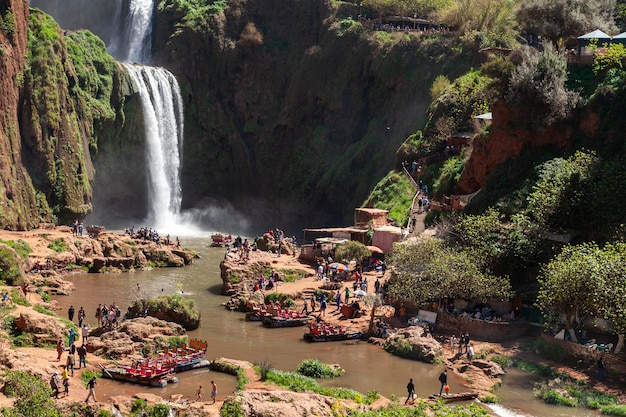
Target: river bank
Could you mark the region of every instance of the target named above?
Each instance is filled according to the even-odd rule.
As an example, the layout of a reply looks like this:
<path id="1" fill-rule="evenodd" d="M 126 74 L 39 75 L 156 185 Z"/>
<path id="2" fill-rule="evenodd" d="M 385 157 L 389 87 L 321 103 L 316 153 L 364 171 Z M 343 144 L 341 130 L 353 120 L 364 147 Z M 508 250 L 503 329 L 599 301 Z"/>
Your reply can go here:
<path id="1" fill-rule="evenodd" d="M 338 363 L 348 369 L 348 373 L 337 382 L 342 386 L 350 386 L 365 392 L 371 389 L 379 390 L 390 398 L 394 392 L 400 397 L 404 393 L 405 377 L 417 375 L 418 382 L 427 384 L 418 388 L 418 394 L 422 397 L 432 394 L 435 388 L 437 374 L 442 366 L 422 365 L 408 361 L 395 359 L 378 347 L 361 342 L 357 344 L 325 343 L 309 345 L 291 341 L 291 338 L 302 338 L 300 329 L 264 329 L 260 325 L 243 321 L 242 313 L 228 312 L 218 305 L 225 299 L 218 296 L 208 297 L 202 293 L 208 287 L 209 293 L 218 294 L 222 289 L 217 266 L 224 253 L 221 249 L 199 250 L 203 257 L 184 269 L 172 268 L 155 270 L 147 275 L 142 272 L 128 274 L 79 274 L 66 277 L 68 282 L 75 282 L 77 289 L 76 295 L 69 297 L 54 297 L 62 307 L 59 314 L 64 315 L 69 303 L 86 302 L 90 318 L 97 302 L 115 300 L 123 305 L 136 297 L 135 288 L 137 283 L 141 283 L 143 296 L 156 296 L 163 291 L 171 293 L 181 290 L 198 301 L 216 303 L 215 308 L 203 309 L 203 326 L 208 327 L 202 332 L 193 332 L 190 336 L 211 340 L 211 330 L 219 332 L 219 339 L 227 338 L 222 347 L 214 341 L 209 352 L 212 357 L 224 356 L 234 358 L 247 358 L 255 363 L 267 357 L 281 369 L 292 369 L 299 362 L 298 358 L 319 357 L 330 363 Z M 188 390 L 174 389 L 163 393 L 138 387 L 131 391 L 125 387 L 101 381 L 100 390 L 108 390 L 111 394 L 98 399 L 109 406 L 116 400 L 115 392 L 127 393 L 129 400 L 146 392 L 149 398 L 163 397 L 165 403 L 194 399 L 195 387 L 200 383 L 206 388 L 208 374 L 192 375 L 182 374 L 181 384 L 191 386 Z M 212 375 L 217 381 L 220 388 L 218 404 L 233 392 L 229 385 L 233 383 L 216 375 Z M 363 378 L 363 372 L 356 372 L 364 359 L 368 368 L 379 377 L 366 384 L 356 383 Z M 283 350 L 283 345 L 288 345 L 290 349 L 298 349 L 299 356 L 285 362 L 282 358 L 288 359 L 289 350 Z M 86 396 L 86 390 L 77 381 L 76 391 L 81 402 Z M 213 265 L 210 270 L 217 278 L 203 282 L 207 265 Z M 455 393 L 466 389 L 458 384 L 459 379 L 452 380 Z M 382 379 L 390 388 L 380 390 L 376 386 Z M 527 351 L 526 343 L 519 341 L 519 352 Z M 289 283 L 279 283 L 278 291 L 282 292 Z M 278 265 L 270 254 L 267 265 Z M 200 238 L 192 247 L 196 250 L 203 244 Z M 180 274 L 184 271 L 192 272 L 187 278 L 182 279 Z M 55 352 L 48 347 L 46 355 L 55 356 Z M 279 258 L 273 255 L 277 259 L 287 262 L 288 258 L 284 255 Z M 29 293 L 29 298 L 34 301 L 37 293 Z M 276 387 L 265 387 L 270 391 L 281 390 Z M 388 375 L 383 375 L 385 369 L 394 370 Z M 102 282 L 100 286 L 92 286 L 91 282 Z M 308 282 L 297 280 L 298 285 L 304 285 Z M 186 399 L 178 400 L 180 391 Z M 462 384 L 467 383 L 464 377 L 459 377 Z M 257 397 L 251 396 L 251 401 L 260 401 Z M 303 265 L 308 271 L 312 271 L 311 266 Z M 31 360 L 40 363 L 44 358 Z M 505 349 L 516 349 L 508 344 Z M 327 315 L 332 309 L 331 303 Z M 47 365 L 55 365 L 54 361 Z"/>

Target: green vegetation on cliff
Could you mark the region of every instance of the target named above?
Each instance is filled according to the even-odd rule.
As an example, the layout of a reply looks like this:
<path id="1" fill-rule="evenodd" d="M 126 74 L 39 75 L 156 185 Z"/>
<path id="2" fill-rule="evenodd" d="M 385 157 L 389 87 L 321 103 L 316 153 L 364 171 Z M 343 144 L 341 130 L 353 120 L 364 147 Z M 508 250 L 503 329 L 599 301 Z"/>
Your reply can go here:
<path id="1" fill-rule="evenodd" d="M 388 216 L 395 221 L 395 223 L 401 226 L 407 225 L 410 209 L 415 192 L 414 188 L 404 174 L 392 171 L 382 180 L 378 183 L 366 200 L 362 205 L 364 207 L 372 207 L 389 211 Z"/>

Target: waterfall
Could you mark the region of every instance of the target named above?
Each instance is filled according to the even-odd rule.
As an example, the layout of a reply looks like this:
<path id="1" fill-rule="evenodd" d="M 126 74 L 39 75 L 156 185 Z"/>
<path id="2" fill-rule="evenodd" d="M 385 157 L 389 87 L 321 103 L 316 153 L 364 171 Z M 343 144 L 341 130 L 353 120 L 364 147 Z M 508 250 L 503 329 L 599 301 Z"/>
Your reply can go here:
<path id="1" fill-rule="evenodd" d="M 172 231 L 181 221 L 179 214 L 182 198 L 182 191 L 179 177 L 182 153 L 183 133 L 183 108 L 179 85 L 174 76 L 168 70 L 141 65 L 131 65 L 131 63 L 145 63 L 150 60 L 152 21 L 154 0 L 129 0 L 125 23 L 125 34 L 113 43 L 121 55 L 116 57 L 123 62 L 138 91 L 142 106 L 144 121 L 147 163 L 149 175 L 149 212 L 146 221 L 151 226 L 162 231 Z M 125 2 L 117 0 L 120 11 Z"/>
<path id="2" fill-rule="evenodd" d="M 142 105 L 147 153 L 149 176 L 149 183 L 150 209 L 149 218 L 155 228 L 171 230 L 177 223 L 182 197 L 179 175 L 183 125 L 183 114 L 182 101 L 178 84 L 174 76 L 165 69 L 138 65 L 123 64 L 137 88 Z"/>

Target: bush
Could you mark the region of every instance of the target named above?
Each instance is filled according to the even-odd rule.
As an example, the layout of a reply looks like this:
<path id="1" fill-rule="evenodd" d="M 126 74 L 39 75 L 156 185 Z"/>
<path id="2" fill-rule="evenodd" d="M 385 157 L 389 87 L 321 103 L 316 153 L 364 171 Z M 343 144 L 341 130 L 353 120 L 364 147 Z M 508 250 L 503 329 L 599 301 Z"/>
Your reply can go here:
<path id="1" fill-rule="evenodd" d="M 258 372 L 260 376 L 260 380 L 264 382 L 267 378 L 267 375 L 270 370 L 273 369 L 273 365 L 267 359 L 256 365 L 258 368 Z"/>
<path id="2" fill-rule="evenodd" d="M 499 397 L 490 395 L 481 399 L 481 402 L 487 404 L 491 404 L 500 403 L 501 399 Z"/>
<path id="3" fill-rule="evenodd" d="M 336 369 L 330 365 L 323 362 L 317 359 L 306 359 L 301 362 L 296 370 L 296 372 L 309 377 L 316 378 L 332 378 L 337 377 L 343 374 L 344 370 L 340 368 Z"/>
<path id="4" fill-rule="evenodd" d="M 18 285 L 22 283 L 22 272 L 15 252 L 9 248 L 0 246 L 0 280 L 4 281 L 8 285 Z"/>
<path id="5" fill-rule="evenodd" d="M 69 248 L 65 241 L 61 238 L 57 238 L 50 242 L 47 247 L 52 250 L 58 253 L 69 251 Z"/>
<path id="6" fill-rule="evenodd" d="M 52 391 L 48 383 L 39 376 L 34 376 L 22 371 L 12 371 L 8 370 L 6 377 L 6 381 L 4 391 L 7 396 L 16 398 L 13 408 L 3 410 L 2 415 L 9 417 L 26 416 L 49 417 L 60 417 L 61 415 L 51 398 Z"/>
<path id="7" fill-rule="evenodd" d="M 541 394 L 541 398 L 548 404 L 564 406 L 575 407 L 578 405 L 578 401 L 574 398 L 568 397 L 553 389 L 549 389 Z"/>
<path id="8" fill-rule="evenodd" d="M 16 240 L 18 241 L 9 240 L 9 241 L 0 240 L 0 243 L 3 243 L 15 250 L 16 253 L 23 259 L 28 259 L 28 255 L 33 252 L 28 243 L 21 239 Z"/>

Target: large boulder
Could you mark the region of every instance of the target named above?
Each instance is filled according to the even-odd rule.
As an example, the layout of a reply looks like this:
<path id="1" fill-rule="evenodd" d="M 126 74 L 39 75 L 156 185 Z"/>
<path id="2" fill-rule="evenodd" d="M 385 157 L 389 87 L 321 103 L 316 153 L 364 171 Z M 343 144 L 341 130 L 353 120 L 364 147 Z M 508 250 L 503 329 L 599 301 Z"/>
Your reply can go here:
<path id="1" fill-rule="evenodd" d="M 342 400 L 311 393 L 302 393 L 287 391 L 247 390 L 227 399 L 224 403 L 234 402 L 239 404 L 242 414 L 247 416 L 268 417 L 287 417 L 308 415 L 333 417 L 332 416 L 336 415 L 333 409 L 333 404 Z"/>
<path id="2" fill-rule="evenodd" d="M 400 330 L 390 336 L 386 341 L 384 348 L 389 352 L 396 355 L 429 363 L 434 363 L 437 357 L 440 357 L 443 353 L 442 345 L 429 334 L 420 326 L 412 326 Z"/>
<path id="3" fill-rule="evenodd" d="M 180 324 L 185 330 L 192 330 L 198 328 L 200 323 L 200 315 L 199 311 L 195 306 L 194 300 L 185 298 L 180 293 L 175 295 L 159 297 L 155 299 L 143 299 L 135 301 L 128 309 L 125 318 L 129 319 L 146 316 L 151 316 L 163 320 Z"/>
<path id="4" fill-rule="evenodd" d="M 22 334 L 27 333 L 32 335 L 33 341 L 37 344 L 54 344 L 60 339 L 64 337 L 64 327 L 56 318 L 34 311 L 24 311 L 19 316 L 14 319 L 14 324 L 17 331 Z"/>

